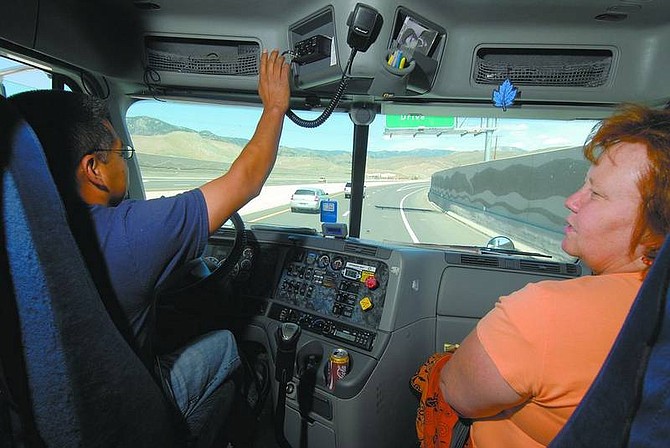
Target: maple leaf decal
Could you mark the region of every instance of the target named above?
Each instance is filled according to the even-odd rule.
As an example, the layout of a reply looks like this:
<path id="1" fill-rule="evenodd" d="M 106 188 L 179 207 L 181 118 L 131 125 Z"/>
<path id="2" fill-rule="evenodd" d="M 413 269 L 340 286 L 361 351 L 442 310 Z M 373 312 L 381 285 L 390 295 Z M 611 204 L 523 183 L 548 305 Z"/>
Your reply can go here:
<path id="1" fill-rule="evenodd" d="M 503 111 L 507 111 L 507 107 L 511 106 L 516 98 L 518 93 L 518 89 L 514 87 L 512 83 L 507 78 L 498 88 L 493 91 L 492 98 L 495 107 L 500 107 Z"/>

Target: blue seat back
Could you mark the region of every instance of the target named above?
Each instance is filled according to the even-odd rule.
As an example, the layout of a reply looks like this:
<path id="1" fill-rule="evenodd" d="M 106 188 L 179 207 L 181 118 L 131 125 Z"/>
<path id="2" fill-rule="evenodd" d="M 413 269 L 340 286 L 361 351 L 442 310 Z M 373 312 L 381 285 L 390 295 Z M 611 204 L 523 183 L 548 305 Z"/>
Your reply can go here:
<path id="1" fill-rule="evenodd" d="M 670 442 L 670 306 L 668 284 L 670 277 L 670 239 L 668 237 L 650 270 L 609 355 L 591 387 L 563 429 L 549 446 L 553 448 L 606 447 L 640 446 L 651 447 L 666 447 Z"/>
<path id="2" fill-rule="evenodd" d="M 23 432 L 30 433 L 33 441 L 56 447 L 85 446 L 105 447 L 118 446 L 173 446 L 176 432 L 172 411 L 150 373 L 119 332 L 102 302 L 67 223 L 66 212 L 49 171 L 39 142 L 30 128 L 18 115 L 8 101 L 0 96 L 0 165 L 2 169 L 1 200 L 2 250 L 0 254 L 2 318 L 2 366 L 12 401 L 18 409 Z M 12 330 L 15 337 L 10 341 L 7 337 Z"/>

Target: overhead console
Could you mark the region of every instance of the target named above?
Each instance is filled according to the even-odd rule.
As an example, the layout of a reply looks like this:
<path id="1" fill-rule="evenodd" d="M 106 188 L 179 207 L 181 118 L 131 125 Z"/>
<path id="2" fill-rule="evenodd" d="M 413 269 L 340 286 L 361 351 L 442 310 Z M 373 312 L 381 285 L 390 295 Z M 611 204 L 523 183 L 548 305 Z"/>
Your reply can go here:
<path id="1" fill-rule="evenodd" d="M 405 8 L 399 7 L 393 17 L 386 17 L 383 21 L 392 20 L 391 32 L 386 37 L 386 43 L 382 37 L 371 45 L 370 57 L 357 57 L 346 89 L 348 94 L 370 94 L 385 97 L 417 95 L 430 91 L 436 79 L 438 67 L 446 44 L 447 33 L 444 28 Z M 346 65 L 346 56 L 351 45 L 348 34 L 346 42 L 337 42 L 337 32 L 333 8 L 329 6 L 289 26 L 289 46 L 293 54 L 293 80 L 296 87 L 302 90 L 324 92 L 336 91 Z M 347 24 L 350 32 L 356 27 L 350 14 Z M 379 24 L 381 29 L 382 18 L 378 17 Z"/>
<path id="2" fill-rule="evenodd" d="M 413 95 L 422 94 L 430 91 L 435 81 L 440 60 L 446 43 L 447 33 L 442 27 L 420 16 L 405 8 L 401 7 L 397 11 L 389 41 L 369 93 L 389 98 L 398 95 Z"/>
<path id="3" fill-rule="evenodd" d="M 342 75 L 338 57 L 333 8 L 329 6 L 294 24 L 289 27 L 289 47 L 294 53 L 293 77 L 296 87 L 303 89 L 331 84 L 336 85 Z"/>
<path id="4" fill-rule="evenodd" d="M 294 322 L 299 324 L 302 328 L 342 342 L 370 351 L 373 346 L 377 328 L 381 319 L 386 295 L 389 274 L 387 265 L 382 261 L 345 254 L 307 248 L 293 248 L 286 258 L 275 294 L 268 316 L 281 322 Z"/>

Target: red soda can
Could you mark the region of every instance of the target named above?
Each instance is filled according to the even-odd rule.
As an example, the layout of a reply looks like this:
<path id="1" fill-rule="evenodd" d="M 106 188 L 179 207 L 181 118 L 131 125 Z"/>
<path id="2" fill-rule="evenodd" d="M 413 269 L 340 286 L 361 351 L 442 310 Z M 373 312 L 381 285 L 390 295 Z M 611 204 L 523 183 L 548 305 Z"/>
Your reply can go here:
<path id="1" fill-rule="evenodd" d="M 332 352 L 329 358 L 329 361 L 327 365 L 326 385 L 330 390 L 334 390 L 337 381 L 345 377 L 348 372 L 349 364 L 349 354 L 344 348 L 335 348 Z"/>

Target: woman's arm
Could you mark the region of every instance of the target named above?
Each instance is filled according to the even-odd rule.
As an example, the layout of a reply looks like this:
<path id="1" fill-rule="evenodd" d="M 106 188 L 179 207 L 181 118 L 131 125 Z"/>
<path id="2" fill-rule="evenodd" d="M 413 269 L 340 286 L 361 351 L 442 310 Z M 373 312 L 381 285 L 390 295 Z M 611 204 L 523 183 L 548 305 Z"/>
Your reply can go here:
<path id="1" fill-rule="evenodd" d="M 481 418 L 493 416 L 524 402 L 528 399 L 521 396 L 514 391 L 504 379 L 480 342 L 474 329 L 465 339 L 452 358 L 441 371 L 440 382 L 440 388 L 444 398 L 460 416 L 471 418 Z M 511 352 L 509 356 L 514 356 Z"/>

